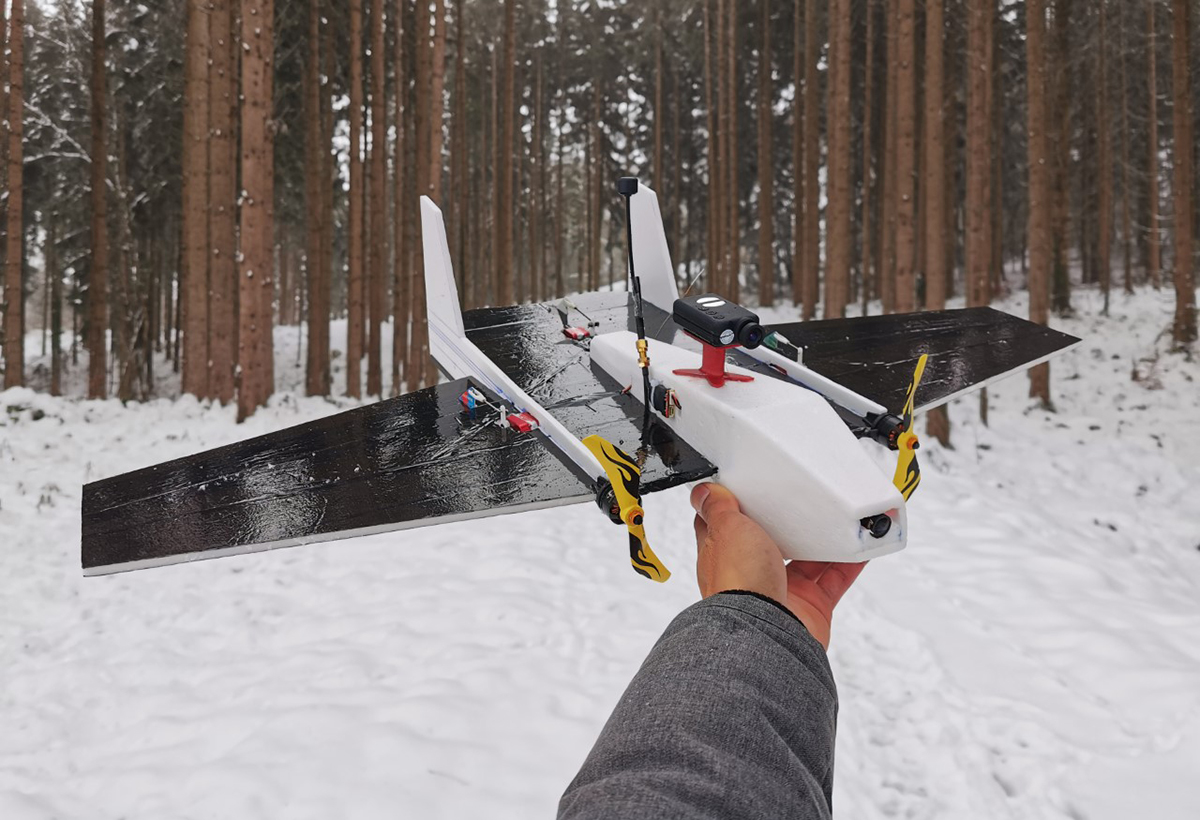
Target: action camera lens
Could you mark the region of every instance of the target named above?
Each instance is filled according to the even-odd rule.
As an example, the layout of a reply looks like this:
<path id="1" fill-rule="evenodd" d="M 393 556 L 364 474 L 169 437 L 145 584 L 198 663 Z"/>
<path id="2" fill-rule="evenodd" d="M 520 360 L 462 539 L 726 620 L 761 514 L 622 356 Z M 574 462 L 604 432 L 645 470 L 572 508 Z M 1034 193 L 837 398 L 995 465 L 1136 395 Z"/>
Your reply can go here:
<path id="1" fill-rule="evenodd" d="M 762 326 L 756 323 L 749 323 L 743 327 L 739 335 L 742 346 L 750 349 L 758 347 L 762 342 L 764 338 L 764 332 Z"/>

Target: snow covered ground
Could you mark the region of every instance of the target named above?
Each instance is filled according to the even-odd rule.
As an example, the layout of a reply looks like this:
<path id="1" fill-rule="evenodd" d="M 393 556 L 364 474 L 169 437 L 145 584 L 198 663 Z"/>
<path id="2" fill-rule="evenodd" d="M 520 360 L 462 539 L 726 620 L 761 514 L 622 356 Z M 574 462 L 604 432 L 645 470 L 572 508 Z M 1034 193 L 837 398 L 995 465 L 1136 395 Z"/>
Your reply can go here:
<path id="1" fill-rule="evenodd" d="M 630 573 L 621 536 L 589 507 L 568 508 L 109 577 L 82 579 L 79 568 L 81 483 L 328 414 L 351 404 L 284 394 L 240 428 L 232 410 L 185 399 L 127 406 L 16 391 L 0 392 L 0 818 L 547 818 L 633 672 L 668 621 L 695 598 L 690 511 L 683 488 L 649 499 L 648 534 L 676 578 L 660 587 Z M 1052 366 L 1058 413 L 1031 409 L 1024 376 L 990 390 L 990 428 L 979 425 L 975 395 L 951 406 L 955 450 L 924 443 L 924 481 L 912 504 L 910 549 L 874 563 L 844 601 L 835 622 L 832 660 L 841 695 L 835 809 L 846 818 L 1197 818 L 1200 806 L 1200 364 L 1165 353 L 1170 294 L 1113 295 L 1112 317 L 1100 319 L 1096 293 L 1076 293 L 1080 318 L 1055 323 L 1086 342 Z M 300 384 L 294 327 L 278 331 L 280 389 Z M 1023 316 L 1026 304 L 1014 298 L 1000 306 Z"/>

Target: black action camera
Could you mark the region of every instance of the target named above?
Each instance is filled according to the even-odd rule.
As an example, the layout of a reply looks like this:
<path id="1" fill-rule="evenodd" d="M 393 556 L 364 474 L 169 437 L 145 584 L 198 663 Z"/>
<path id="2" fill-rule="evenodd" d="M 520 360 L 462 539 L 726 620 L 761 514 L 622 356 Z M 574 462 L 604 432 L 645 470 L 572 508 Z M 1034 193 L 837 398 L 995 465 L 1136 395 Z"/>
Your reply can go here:
<path id="1" fill-rule="evenodd" d="M 764 340 L 766 333 L 759 322 L 757 315 L 740 306 L 714 294 L 702 295 L 677 299 L 673 306 L 673 319 L 679 327 L 702 342 L 715 347 L 726 347 L 737 345 L 750 349 L 758 347 Z"/>

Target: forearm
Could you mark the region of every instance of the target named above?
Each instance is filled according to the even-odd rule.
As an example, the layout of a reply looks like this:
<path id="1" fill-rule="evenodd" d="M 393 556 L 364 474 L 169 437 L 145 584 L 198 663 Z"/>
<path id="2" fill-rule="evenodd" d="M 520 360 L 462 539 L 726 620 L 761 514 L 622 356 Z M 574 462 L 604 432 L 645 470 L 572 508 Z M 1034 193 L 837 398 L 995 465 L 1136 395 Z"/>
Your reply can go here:
<path id="1" fill-rule="evenodd" d="M 580 771 L 563 796 L 559 809 L 560 820 L 589 818 L 756 817 L 818 818 L 829 817 L 837 704 L 835 684 L 823 649 L 794 617 L 769 602 L 744 594 L 720 593 L 687 608 L 668 627 L 625 692 Z"/>

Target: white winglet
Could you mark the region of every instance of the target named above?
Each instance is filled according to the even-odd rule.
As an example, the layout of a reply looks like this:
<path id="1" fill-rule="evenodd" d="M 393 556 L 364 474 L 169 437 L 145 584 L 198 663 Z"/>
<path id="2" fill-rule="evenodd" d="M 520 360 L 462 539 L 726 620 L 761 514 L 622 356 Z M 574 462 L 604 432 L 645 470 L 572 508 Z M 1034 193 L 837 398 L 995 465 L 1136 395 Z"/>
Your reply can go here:
<path id="1" fill-rule="evenodd" d="M 630 199 L 631 219 L 633 226 L 633 252 L 635 269 L 641 282 L 643 300 L 671 314 L 674 302 L 679 296 L 674 271 L 657 196 L 652 188 L 643 183 Z"/>

